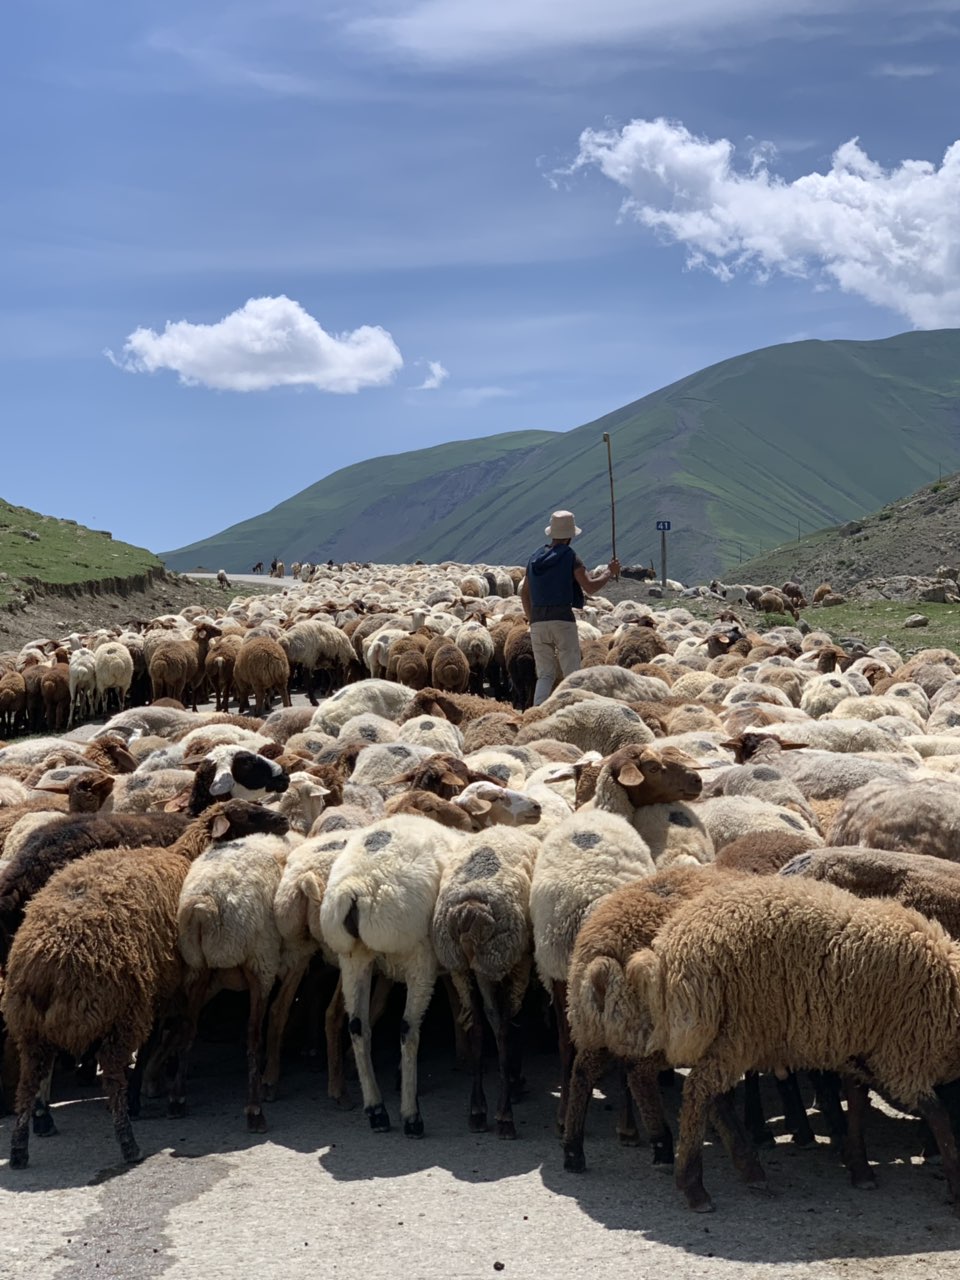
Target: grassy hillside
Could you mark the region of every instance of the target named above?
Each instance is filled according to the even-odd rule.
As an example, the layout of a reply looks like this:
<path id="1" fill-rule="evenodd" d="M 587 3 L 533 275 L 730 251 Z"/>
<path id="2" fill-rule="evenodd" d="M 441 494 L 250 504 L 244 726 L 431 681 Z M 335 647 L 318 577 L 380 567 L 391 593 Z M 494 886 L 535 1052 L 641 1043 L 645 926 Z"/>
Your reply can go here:
<path id="1" fill-rule="evenodd" d="M 205 541 L 163 556 L 173 568 L 240 568 L 278 553 L 283 559 L 478 560 L 513 563 L 524 558 L 538 541 L 549 510 L 572 506 L 585 532 L 577 547 L 589 563 L 609 555 L 609 494 L 602 432 L 611 434 L 617 485 L 618 551 L 624 563 L 658 555 L 657 518 L 671 520 L 669 573 L 687 580 L 702 579 L 768 547 L 808 530 L 854 519 L 960 465 L 960 330 L 942 330 L 867 342 L 800 342 L 772 347 L 719 363 L 580 428 L 562 433 L 518 433 L 443 446 L 361 464 L 336 473 L 267 513 Z"/>
<path id="2" fill-rule="evenodd" d="M 125 579 L 148 574 L 163 569 L 160 560 L 148 550 L 113 540 L 108 532 L 90 530 L 74 522 L 39 514 L 26 508 L 13 506 L 0 499 L 0 605 L 14 598 L 22 585 L 71 586 L 114 579 Z"/>
<path id="3" fill-rule="evenodd" d="M 838 590 L 846 590 L 865 579 L 888 577 L 899 574 L 930 575 L 941 564 L 956 566 L 960 561 L 960 473 L 946 477 L 847 525 L 830 527 L 782 545 L 732 568 L 729 575 L 738 581 L 769 582 L 795 578 L 807 585 L 827 580 Z"/>
<path id="4" fill-rule="evenodd" d="M 476 496 L 491 492 L 518 463 L 555 438 L 552 432 L 528 431 L 452 443 L 386 457 L 374 458 L 336 472 L 261 515 L 233 526 L 215 536 L 162 555 L 168 567 L 184 572 L 201 568 L 244 572 L 260 559 L 267 563 L 276 555 L 288 566 L 295 560 L 317 562 L 331 558 L 395 562 L 427 556 L 407 549 L 429 542 L 428 530 L 434 522 L 452 517 Z"/>

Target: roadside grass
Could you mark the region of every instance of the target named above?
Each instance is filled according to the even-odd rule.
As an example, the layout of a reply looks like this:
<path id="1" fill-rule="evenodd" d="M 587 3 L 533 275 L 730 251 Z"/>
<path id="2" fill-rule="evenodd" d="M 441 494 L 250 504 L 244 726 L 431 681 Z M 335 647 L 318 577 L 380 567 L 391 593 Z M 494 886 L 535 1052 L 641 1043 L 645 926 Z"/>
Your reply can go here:
<path id="1" fill-rule="evenodd" d="M 160 560 L 147 550 L 114 540 L 107 532 L 90 530 L 72 521 L 46 516 L 0 500 L 0 573 L 8 576 L 0 581 L 0 604 L 9 602 L 27 580 L 56 585 L 70 584 L 114 578 L 128 578 L 162 567 Z"/>

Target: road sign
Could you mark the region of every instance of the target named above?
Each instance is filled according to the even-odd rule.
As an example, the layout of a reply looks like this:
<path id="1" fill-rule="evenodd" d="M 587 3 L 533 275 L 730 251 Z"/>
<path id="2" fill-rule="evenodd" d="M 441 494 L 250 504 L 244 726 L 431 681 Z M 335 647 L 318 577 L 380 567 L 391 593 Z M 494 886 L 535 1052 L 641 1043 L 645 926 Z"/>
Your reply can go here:
<path id="1" fill-rule="evenodd" d="M 656 523 L 656 529 L 660 532 L 666 532 L 671 530 L 671 522 L 668 520 L 658 520 Z"/>

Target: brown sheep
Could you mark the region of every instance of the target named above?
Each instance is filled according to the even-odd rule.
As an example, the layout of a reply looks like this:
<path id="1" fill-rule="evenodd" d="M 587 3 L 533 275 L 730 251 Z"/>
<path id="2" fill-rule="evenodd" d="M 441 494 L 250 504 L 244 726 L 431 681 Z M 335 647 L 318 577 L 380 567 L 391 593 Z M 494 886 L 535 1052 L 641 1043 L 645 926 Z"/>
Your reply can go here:
<path id="1" fill-rule="evenodd" d="M 0 733 L 7 737 L 12 736 L 24 726 L 26 707 L 26 687 L 23 676 L 17 672 L 13 671 L 5 673 L 0 680 Z"/>
<path id="2" fill-rule="evenodd" d="M 429 687 L 416 694 L 403 717 L 403 722 L 425 714 L 447 719 L 455 725 L 464 727 L 480 717 L 495 712 L 500 712 L 512 716 L 516 713 L 510 704 L 467 693 L 454 693 Z"/>
<path id="3" fill-rule="evenodd" d="M 233 683 L 236 658 L 242 643 L 242 638 L 234 633 L 217 637 L 208 649 L 204 663 L 204 671 L 207 682 L 214 692 L 217 712 L 228 710 Z"/>
<path id="4" fill-rule="evenodd" d="M 410 649 L 399 656 L 393 669 L 394 673 L 392 678 L 388 667 L 388 679 L 393 678 L 403 685 L 416 690 L 422 690 L 430 684 L 430 672 L 424 653 L 417 649 Z"/>
<path id="5" fill-rule="evenodd" d="M 463 750 L 465 755 L 486 747 L 503 745 L 514 741 L 522 723 L 517 716 L 501 712 L 491 712 L 471 721 L 465 728 L 463 734 Z"/>
<path id="6" fill-rule="evenodd" d="M 622 666 L 629 669 L 632 665 L 649 663 L 653 657 L 668 651 L 652 624 L 652 620 L 642 620 L 632 626 L 613 647 L 609 654 L 609 661 L 613 664 Z"/>
<path id="7" fill-rule="evenodd" d="M 716 853 L 715 864 L 718 868 L 736 871 L 741 874 L 764 875 L 773 875 L 797 855 L 805 852 L 811 848 L 810 840 L 801 834 L 781 833 L 772 831 L 757 831 L 744 836 L 724 846 Z"/>
<path id="8" fill-rule="evenodd" d="M 79 1057 L 95 1043 L 123 1160 L 134 1162 L 140 1158 L 129 1117 L 127 1069 L 131 1057 L 146 1042 L 158 1012 L 180 986 L 182 963 L 177 944 L 177 913 L 180 891 L 191 862 L 214 841 L 260 832 L 286 833 L 286 820 L 261 806 L 234 800 L 212 806 L 169 847 L 103 850 L 62 868 L 30 902 L 10 952 L 1 1011 L 20 1053 L 21 1071 L 16 1104 L 17 1118 L 11 1141 L 10 1168 L 27 1166 L 30 1119 L 42 1084 L 59 1047 Z M 182 1058 L 170 1103 L 181 1100 L 183 1063 Z M 54 1131 L 47 1111 L 48 1133 Z"/>
<path id="9" fill-rule="evenodd" d="M 291 701 L 288 687 L 290 675 L 289 661 L 281 645 L 268 637 L 262 636 L 245 640 L 237 655 L 234 668 L 234 678 L 241 712 L 248 709 L 250 693 L 255 697 L 255 715 L 265 715 L 269 710 L 269 703 L 274 693 L 279 693 L 284 707 L 291 707 Z"/>
<path id="10" fill-rule="evenodd" d="M 466 810 L 428 790 L 415 789 L 406 791 L 388 801 L 385 810 L 387 817 L 399 814 L 412 814 L 429 818 L 445 826 L 471 833 L 474 829 L 473 820 Z"/>
<path id="11" fill-rule="evenodd" d="M 518 711 L 524 711 L 532 707 L 537 676 L 529 628 L 525 622 L 517 622 L 510 631 L 505 642 L 505 660 L 507 675 L 514 706 Z"/>
<path id="12" fill-rule="evenodd" d="M 643 1030 L 632 1016 L 624 971 L 633 953 L 647 947 L 676 909 L 716 880 L 717 872 L 711 868 L 675 867 L 621 887 L 603 897 L 583 921 L 574 945 L 567 988 L 567 1013 L 575 1052 L 563 1129 L 564 1168 L 578 1173 L 586 1169 L 583 1148 L 585 1120 L 594 1085 L 616 1056 L 626 1062 L 629 1087 L 652 1145 L 654 1166 L 667 1167 L 673 1165 L 673 1138 L 662 1109 L 657 1076 L 666 1063 L 654 1057 L 637 1057 L 637 1046 L 643 1043 Z"/>
<path id="13" fill-rule="evenodd" d="M 52 667 L 43 669 L 40 679 L 40 689 L 47 725 L 51 732 L 60 733 L 66 729 L 70 708 L 69 667 L 66 663 L 57 663 Z"/>
<path id="14" fill-rule="evenodd" d="M 813 595 L 813 605 L 819 605 L 827 595 L 833 594 L 833 587 L 828 583 L 822 583 L 815 588 Z"/>
<path id="15" fill-rule="evenodd" d="M 455 644 L 445 641 L 437 649 L 433 657 L 431 667 L 431 685 L 443 691 L 458 693 L 466 692 L 470 682 L 470 666 L 466 657 Z"/>

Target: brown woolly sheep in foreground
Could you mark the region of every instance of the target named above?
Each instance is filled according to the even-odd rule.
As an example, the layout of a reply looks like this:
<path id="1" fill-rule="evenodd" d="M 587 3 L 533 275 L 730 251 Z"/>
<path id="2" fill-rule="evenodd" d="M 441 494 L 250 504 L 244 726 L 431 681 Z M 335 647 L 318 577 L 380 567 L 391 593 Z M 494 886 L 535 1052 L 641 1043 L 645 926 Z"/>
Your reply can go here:
<path id="1" fill-rule="evenodd" d="M 893 901 L 861 900 L 831 885 L 785 878 L 721 878 L 671 917 L 648 949 L 636 952 L 625 971 L 639 1005 L 649 1009 L 651 1031 L 642 1048 L 646 1055 L 661 1053 L 671 1065 L 691 1067 L 683 1089 L 676 1180 L 691 1209 L 702 1212 L 714 1208 L 702 1182 L 702 1147 L 710 1111 L 748 1070 L 835 1070 L 846 1076 L 849 1126 L 844 1155 L 855 1186 L 874 1185 L 862 1137 L 871 1085 L 924 1116 L 936 1137 L 952 1197 L 960 1199 L 960 1162 L 948 1114 L 934 1089 L 960 1077 L 960 949 L 939 925 Z M 730 1150 L 739 1173 L 751 1185 L 764 1185 L 765 1177 L 753 1151 L 734 1133 Z"/>
<path id="2" fill-rule="evenodd" d="M 177 945 L 177 910 L 181 887 L 192 861 L 214 841 L 260 832 L 286 833 L 285 819 L 247 801 L 229 801 L 213 806 L 191 824 L 176 843 L 166 848 L 104 850 L 63 868 L 31 901 L 10 952 L 1 1010 L 18 1048 L 21 1066 L 10 1158 L 11 1168 L 27 1167 L 31 1112 L 59 1047 L 79 1057 L 95 1043 L 121 1153 L 128 1163 L 141 1158 L 129 1120 L 127 1068 L 132 1055 L 143 1046 L 161 1009 L 180 984 L 182 964 Z M 182 1059 L 170 1103 L 182 1097 Z M 38 1117 L 47 1133 L 54 1131 L 44 1103 Z"/>

